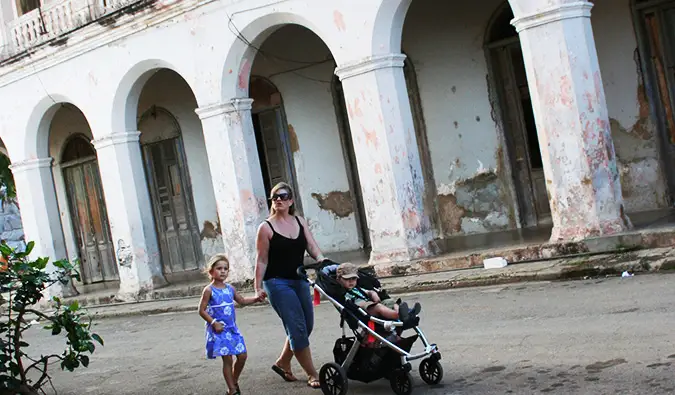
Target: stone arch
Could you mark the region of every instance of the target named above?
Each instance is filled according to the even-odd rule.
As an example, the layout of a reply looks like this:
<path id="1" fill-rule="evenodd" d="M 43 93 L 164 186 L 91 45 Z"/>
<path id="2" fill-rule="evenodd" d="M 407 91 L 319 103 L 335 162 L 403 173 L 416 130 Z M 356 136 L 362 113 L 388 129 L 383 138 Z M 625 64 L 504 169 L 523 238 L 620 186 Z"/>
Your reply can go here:
<path id="1" fill-rule="evenodd" d="M 163 69 L 169 69 L 175 72 L 183 78 L 190 87 L 199 105 L 203 104 L 198 101 L 201 96 L 197 94 L 196 84 L 185 77 L 190 73 L 183 72 L 173 64 L 165 60 L 157 59 L 147 59 L 136 64 L 127 71 L 117 85 L 113 100 L 112 111 L 112 131 L 116 132 L 133 131 L 137 130 L 138 115 L 138 103 L 143 89 L 150 78 L 157 72 Z"/>
<path id="2" fill-rule="evenodd" d="M 49 136 L 51 124 L 54 117 L 60 108 L 65 104 L 71 104 L 79 109 L 83 108 L 64 95 L 56 94 L 43 97 L 34 107 L 28 119 L 25 129 L 23 153 L 23 159 L 47 158 L 49 155 Z"/>
<path id="3" fill-rule="evenodd" d="M 384 1 L 377 13 L 374 24 L 372 48 L 373 54 L 379 54 L 400 53 L 403 32 L 403 28 L 407 12 L 413 0 L 398 0 L 396 1 Z"/>
<path id="4" fill-rule="evenodd" d="M 238 97 L 248 97 L 249 85 L 253 63 L 261 45 L 278 29 L 289 24 L 303 26 L 319 37 L 329 49 L 337 64 L 341 65 L 341 60 L 337 58 L 339 45 L 327 38 L 331 36 L 313 22 L 304 16 L 295 13 L 284 12 L 280 13 L 273 13 L 262 16 L 250 22 L 243 28 L 237 31 L 239 36 L 231 46 L 226 57 L 223 73 L 222 97 L 223 102 Z"/>

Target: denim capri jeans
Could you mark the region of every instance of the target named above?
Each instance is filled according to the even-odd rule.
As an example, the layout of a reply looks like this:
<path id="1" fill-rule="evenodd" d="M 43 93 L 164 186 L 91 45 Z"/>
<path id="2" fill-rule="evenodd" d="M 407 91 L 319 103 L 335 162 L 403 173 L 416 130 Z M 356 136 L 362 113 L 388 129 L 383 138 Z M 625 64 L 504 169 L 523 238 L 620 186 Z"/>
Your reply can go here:
<path id="1" fill-rule="evenodd" d="M 283 322 L 286 334 L 290 342 L 290 346 L 293 351 L 301 350 L 309 346 L 309 337 L 313 329 L 314 319 L 314 313 L 309 285 L 307 281 L 301 280 L 294 280 L 279 278 L 273 278 L 263 281 L 263 287 L 268 296 L 269 301 L 271 305 Z"/>

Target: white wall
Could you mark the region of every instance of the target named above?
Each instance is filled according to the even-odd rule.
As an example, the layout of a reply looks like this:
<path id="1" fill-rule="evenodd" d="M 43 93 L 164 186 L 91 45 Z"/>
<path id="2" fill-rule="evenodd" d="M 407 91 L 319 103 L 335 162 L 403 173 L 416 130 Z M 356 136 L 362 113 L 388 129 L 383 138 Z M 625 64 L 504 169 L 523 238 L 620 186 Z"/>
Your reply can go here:
<path id="1" fill-rule="evenodd" d="M 482 0 L 479 5 L 475 2 L 436 2 L 429 0 L 419 0 L 412 3 L 405 22 L 403 36 L 403 49 L 415 66 L 426 125 L 433 168 L 439 196 L 439 206 L 446 235 L 469 234 L 504 229 L 514 225 L 511 202 L 502 198 L 508 194 L 508 183 L 500 166 L 501 144 L 497 127 L 491 116 L 492 108 L 488 97 L 486 59 L 483 47 L 483 36 L 492 13 L 501 2 L 494 0 Z"/>
<path id="2" fill-rule="evenodd" d="M 144 87 L 139 101 L 138 110 L 139 117 L 154 105 L 169 111 L 180 125 L 191 184 L 196 215 L 202 237 L 202 248 L 206 261 L 214 254 L 223 252 L 222 237 L 209 230 L 218 228 L 218 218 L 216 204 L 201 123 L 195 112 L 197 105 L 193 92 L 182 77 L 173 71 L 164 69 L 159 71 L 150 78 Z M 155 141 L 163 136 L 148 135 L 149 131 L 142 131 L 141 143 Z"/>
<path id="3" fill-rule="evenodd" d="M 349 192 L 349 185 L 330 84 L 335 67 L 329 50 L 319 37 L 298 25 L 285 27 L 274 33 L 264 44 L 253 65 L 252 74 L 267 77 L 275 84 L 282 96 L 289 128 L 296 134 L 299 150 L 293 153 L 303 211 L 321 248 L 326 252 L 354 250 L 360 248 L 354 213 L 345 218 L 340 218 L 331 211 L 322 209 L 313 194 L 327 195 L 331 192 Z M 313 62 L 329 59 L 325 63 L 293 72 L 279 73 L 307 65 L 299 62 Z M 295 61 L 288 62 L 277 59 L 274 55 Z"/>
<path id="4" fill-rule="evenodd" d="M 639 60 L 636 54 L 637 43 L 632 21 L 631 10 L 627 2 L 618 2 L 611 0 L 596 0 L 592 20 L 612 130 L 612 134 L 618 159 L 625 205 L 628 212 L 634 212 L 667 207 L 667 192 L 665 178 L 658 158 L 656 125 L 649 117 L 649 103 L 643 91 L 644 86 L 639 74 Z"/>
<path id="5" fill-rule="evenodd" d="M 501 129 L 491 117 L 492 108 L 487 83 L 488 70 L 484 47 L 484 36 L 491 16 L 503 2 L 496 0 L 482 0 L 478 2 L 437 2 L 429 0 L 417 0 L 411 4 L 404 27 L 403 49 L 412 60 L 416 70 L 439 199 L 439 206 L 447 234 L 469 234 L 515 227 L 514 214 L 516 205 L 509 191 L 510 178 L 502 167 L 509 164 L 500 160 L 503 155 Z M 628 2 L 598 0 L 593 11 L 593 21 L 596 41 L 622 179 L 626 210 L 632 212 L 660 208 L 666 205 L 666 188 L 657 156 L 654 125 L 650 122 L 645 101 L 641 111 L 638 95 L 639 80 L 634 55 L 637 46 Z"/>

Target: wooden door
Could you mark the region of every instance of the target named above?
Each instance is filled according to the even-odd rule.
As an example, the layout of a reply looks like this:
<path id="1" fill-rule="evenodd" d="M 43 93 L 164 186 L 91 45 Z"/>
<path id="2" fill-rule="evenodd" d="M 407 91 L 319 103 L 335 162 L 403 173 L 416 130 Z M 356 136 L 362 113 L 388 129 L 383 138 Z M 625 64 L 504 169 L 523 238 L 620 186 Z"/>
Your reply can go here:
<path id="1" fill-rule="evenodd" d="M 198 269 L 202 257 L 199 230 L 195 213 L 181 138 L 177 137 L 144 145 L 144 156 L 155 221 L 163 267 L 165 273 L 172 273 Z"/>
<path id="2" fill-rule="evenodd" d="M 529 90 L 520 42 L 515 40 L 508 44 L 493 49 L 493 57 L 496 63 L 495 68 L 497 79 L 497 85 L 500 89 L 500 99 L 506 138 L 514 169 L 514 175 L 522 219 L 525 226 L 533 226 L 550 216 L 550 207 L 538 137 Z"/>
<path id="3" fill-rule="evenodd" d="M 282 182 L 289 183 L 294 189 L 297 195 L 298 187 L 297 181 L 293 167 L 292 155 L 289 138 L 286 128 L 283 127 L 284 124 L 282 110 L 279 106 L 263 110 L 253 114 L 253 120 L 258 148 L 260 163 L 263 175 L 265 190 L 269 192 L 277 183 Z M 301 203 L 299 197 L 295 196 L 294 201 L 296 209 L 301 210 Z"/>
<path id="4" fill-rule="evenodd" d="M 86 284 L 115 280 L 119 280 L 113 245 L 111 237 L 103 192 L 101 186 L 98 164 L 96 160 L 89 160 L 71 165 L 64 165 L 64 176 L 73 226 L 77 240 L 78 252 L 82 274 L 82 281 Z"/>

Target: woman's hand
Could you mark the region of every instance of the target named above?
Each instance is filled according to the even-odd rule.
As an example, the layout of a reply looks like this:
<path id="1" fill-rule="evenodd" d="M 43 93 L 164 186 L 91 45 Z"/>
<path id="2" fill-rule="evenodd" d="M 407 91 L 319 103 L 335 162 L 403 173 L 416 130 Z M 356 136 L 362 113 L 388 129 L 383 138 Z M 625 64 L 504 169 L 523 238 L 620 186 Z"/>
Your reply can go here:
<path id="1" fill-rule="evenodd" d="M 264 289 L 257 289 L 256 292 L 256 299 L 261 302 L 265 300 L 267 297 L 267 295 Z"/>
<path id="2" fill-rule="evenodd" d="M 219 333 L 223 332 L 224 328 L 224 324 L 220 322 L 216 321 L 214 321 L 211 325 L 215 333 Z"/>

